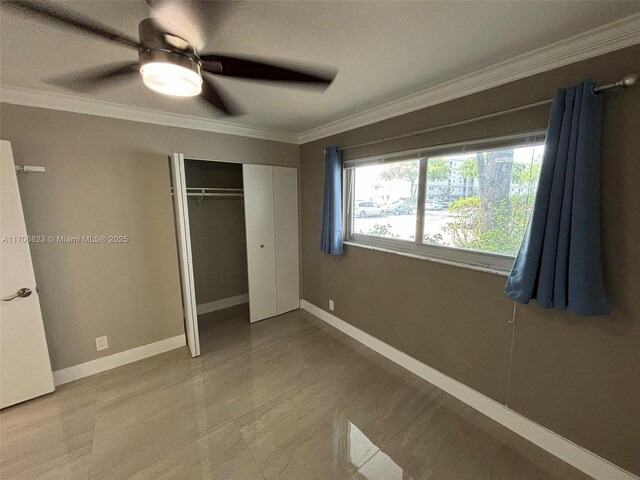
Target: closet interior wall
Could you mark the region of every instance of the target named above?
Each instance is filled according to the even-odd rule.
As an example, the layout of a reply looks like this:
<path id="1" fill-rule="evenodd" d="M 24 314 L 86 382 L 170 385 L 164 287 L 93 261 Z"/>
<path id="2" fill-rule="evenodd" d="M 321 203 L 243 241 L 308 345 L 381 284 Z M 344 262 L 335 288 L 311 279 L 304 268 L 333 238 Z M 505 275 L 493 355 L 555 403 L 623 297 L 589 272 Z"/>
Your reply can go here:
<path id="1" fill-rule="evenodd" d="M 213 303 L 248 294 L 247 262 L 244 206 L 242 197 L 206 197 L 188 196 L 189 224 L 190 226 L 196 301 L 199 311 L 211 309 L 206 307 Z M 186 188 L 210 188 L 243 189 L 242 164 L 195 160 L 185 160 Z"/>

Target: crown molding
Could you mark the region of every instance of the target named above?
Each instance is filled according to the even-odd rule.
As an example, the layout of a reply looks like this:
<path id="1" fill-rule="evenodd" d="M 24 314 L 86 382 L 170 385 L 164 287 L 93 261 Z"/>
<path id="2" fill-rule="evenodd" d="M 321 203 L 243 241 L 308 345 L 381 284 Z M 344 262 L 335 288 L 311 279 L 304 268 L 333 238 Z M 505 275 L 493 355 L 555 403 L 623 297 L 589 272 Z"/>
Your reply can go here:
<path id="1" fill-rule="evenodd" d="M 493 65 L 444 83 L 427 88 L 423 90 L 361 111 L 299 134 L 299 143 L 303 144 L 401 115 L 476 93 L 511 82 L 614 51 L 640 43 L 640 13 L 627 17 Z"/>
<path id="2" fill-rule="evenodd" d="M 0 85 L 0 102 L 100 116 L 153 124 L 240 136 L 294 144 L 303 144 L 476 93 L 508 83 L 640 43 L 640 13 L 624 18 L 476 71 L 443 83 L 400 98 L 377 105 L 301 133 L 278 131 L 217 120 L 160 111 L 90 99 L 74 95 L 25 88 L 16 86 Z"/>
<path id="3" fill-rule="evenodd" d="M 300 143 L 297 134 L 248 126 L 229 122 L 143 108 L 101 101 L 63 93 L 51 92 L 8 85 L 0 85 L 0 102 L 35 107 L 113 118 L 158 125 L 190 129 L 295 144 Z"/>

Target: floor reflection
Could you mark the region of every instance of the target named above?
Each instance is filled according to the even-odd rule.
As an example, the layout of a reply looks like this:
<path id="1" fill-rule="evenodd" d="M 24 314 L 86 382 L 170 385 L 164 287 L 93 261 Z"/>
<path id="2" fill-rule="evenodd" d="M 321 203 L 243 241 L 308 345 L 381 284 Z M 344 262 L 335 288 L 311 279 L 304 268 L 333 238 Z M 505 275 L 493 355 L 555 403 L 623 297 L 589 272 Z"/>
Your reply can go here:
<path id="1" fill-rule="evenodd" d="M 349 421 L 347 425 L 349 444 L 349 457 L 352 464 L 356 466 L 364 464 L 367 459 L 371 456 L 371 452 L 378 449 L 362 431 L 355 425 Z"/>
<path id="2" fill-rule="evenodd" d="M 205 315 L 201 320 L 201 357 L 192 359 L 185 348 L 142 360 L 59 388 L 55 393 L 0 412 L 0 478 L 164 479 L 297 480 L 587 480 L 586 476 L 536 447 L 442 391 L 340 333 L 309 314 L 297 311 L 250 325 L 246 305 Z"/>
<path id="3" fill-rule="evenodd" d="M 357 426 L 348 420 L 347 425 L 349 448 L 349 455 L 351 463 L 355 466 L 362 465 L 362 466 L 351 479 L 372 480 L 413 480 L 411 476 L 405 473 L 403 469 L 386 454 L 378 449 L 378 448 Z M 372 457 L 371 454 L 373 450 L 378 450 Z"/>

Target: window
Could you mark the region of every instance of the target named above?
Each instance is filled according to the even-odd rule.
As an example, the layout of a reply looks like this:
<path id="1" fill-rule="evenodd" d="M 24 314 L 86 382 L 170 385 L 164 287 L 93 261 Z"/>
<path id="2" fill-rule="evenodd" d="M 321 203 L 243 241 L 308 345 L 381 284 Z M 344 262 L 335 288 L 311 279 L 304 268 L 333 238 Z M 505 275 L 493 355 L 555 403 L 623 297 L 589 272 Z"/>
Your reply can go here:
<path id="1" fill-rule="evenodd" d="M 345 162 L 347 185 L 347 239 L 357 243 L 420 254 L 430 257 L 506 271 L 510 269 L 522 241 L 532 210 L 542 161 L 544 132 L 536 132 L 527 134 L 401 153 L 390 157 L 365 159 Z"/>
<path id="2" fill-rule="evenodd" d="M 417 200 L 419 160 L 410 160 L 391 164 L 380 164 L 360 167 L 354 171 L 355 180 L 353 217 L 353 233 L 388 238 L 396 238 L 404 240 L 414 240 L 417 214 Z"/>

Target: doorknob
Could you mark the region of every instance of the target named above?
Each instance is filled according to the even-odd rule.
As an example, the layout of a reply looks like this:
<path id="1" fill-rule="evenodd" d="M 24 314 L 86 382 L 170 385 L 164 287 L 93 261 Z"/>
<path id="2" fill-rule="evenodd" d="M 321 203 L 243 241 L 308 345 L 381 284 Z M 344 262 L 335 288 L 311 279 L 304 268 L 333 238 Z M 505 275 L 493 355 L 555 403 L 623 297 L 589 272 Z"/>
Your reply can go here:
<path id="1" fill-rule="evenodd" d="M 24 287 L 26 288 L 20 288 L 14 295 L 7 297 L 2 298 L 3 301 L 7 302 L 19 297 L 24 298 L 30 296 L 32 293 L 31 289 Z"/>

